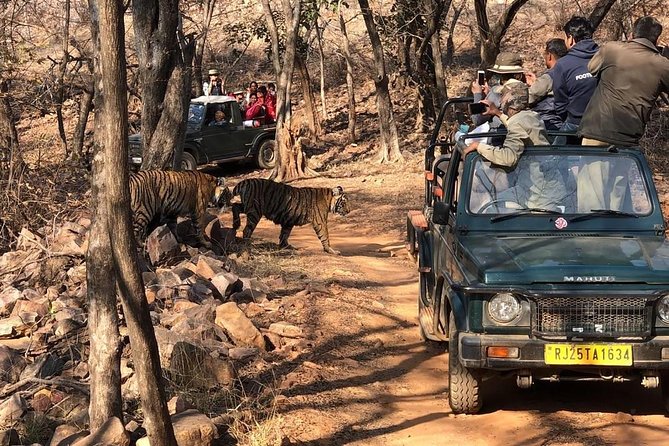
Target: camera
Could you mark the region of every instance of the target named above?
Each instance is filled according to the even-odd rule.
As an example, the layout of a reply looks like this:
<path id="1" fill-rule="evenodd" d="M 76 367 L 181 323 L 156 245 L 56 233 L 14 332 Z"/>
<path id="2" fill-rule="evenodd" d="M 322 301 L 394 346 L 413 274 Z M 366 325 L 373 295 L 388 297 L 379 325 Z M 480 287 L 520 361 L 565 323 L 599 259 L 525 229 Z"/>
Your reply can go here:
<path id="1" fill-rule="evenodd" d="M 476 102 L 478 103 L 474 103 L 468 104 L 469 113 L 472 115 L 480 114 L 484 113 L 487 109 L 488 105 L 482 102 Z"/>

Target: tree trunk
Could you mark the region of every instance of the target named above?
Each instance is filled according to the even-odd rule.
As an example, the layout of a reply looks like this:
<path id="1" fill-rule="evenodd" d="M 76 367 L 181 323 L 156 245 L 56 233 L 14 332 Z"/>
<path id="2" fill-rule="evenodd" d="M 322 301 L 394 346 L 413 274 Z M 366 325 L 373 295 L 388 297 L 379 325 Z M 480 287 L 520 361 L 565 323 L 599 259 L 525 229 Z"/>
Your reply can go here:
<path id="1" fill-rule="evenodd" d="M 316 20 L 316 29 L 318 45 L 319 52 L 320 74 L 320 86 L 321 108 L 322 119 L 326 121 L 328 117 L 327 114 L 326 98 L 325 89 L 325 54 L 323 48 L 323 41 L 322 31 Z"/>
<path id="2" fill-rule="evenodd" d="M 608 13 L 617 0 L 599 0 L 593 9 L 589 17 L 594 29 L 597 29 Z"/>
<path id="3" fill-rule="evenodd" d="M 431 41 L 432 56 L 434 61 L 434 73 L 436 81 L 437 95 L 435 99 L 437 107 L 440 107 L 443 102 L 448 99 L 447 85 L 446 80 L 446 74 L 443 63 L 443 56 L 441 46 L 440 33 L 438 32 L 432 36 Z"/>
<path id="4" fill-rule="evenodd" d="M 72 155 L 68 150 L 67 138 L 65 130 L 62 109 L 64 98 L 64 78 L 66 73 L 69 54 L 68 48 L 69 44 L 70 4 L 70 0 L 65 0 L 65 16 L 63 28 L 62 47 L 62 57 L 58 67 L 58 72 L 56 77 L 54 98 L 56 111 L 59 136 L 62 148 L 64 151 L 66 159 L 70 159 Z"/>
<path id="5" fill-rule="evenodd" d="M 446 65 L 450 65 L 453 63 L 454 59 L 455 50 L 454 39 L 453 39 L 456 26 L 465 4 L 465 0 L 463 0 L 461 4 L 454 8 L 452 17 L 449 25 L 447 41 L 446 58 Z"/>
<path id="6" fill-rule="evenodd" d="M 513 0 L 511 4 L 504 10 L 494 25 L 490 25 L 487 13 L 487 0 L 474 0 L 474 4 L 481 41 L 480 55 L 482 67 L 489 67 L 493 65 L 496 58 L 500 51 L 501 43 L 519 10 L 529 0 Z"/>
<path id="7" fill-rule="evenodd" d="M 277 104 L 276 137 L 278 152 L 277 163 L 271 177 L 277 181 L 289 180 L 308 174 L 313 174 L 306 166 L 304 155 L 296 149 L 294 136 L 291 127 L 290 93 L 297 52 L 297 44 L 302 4 L 301 0 L 282 0 L 286 33 L 284 45 L 283 57 L 279 51 L 279 32 L 269 0 L 261 0 L 266 21 L 272 44 L 272 59 L 277 80 Z"/>
<path id="8" fill-rule="evenodd" d="M 23 160 L 19 148 L 19 143 L 17 130 L 14 121 L 9 92 L 9 82 L 5 79 L 0 78 L 0 159 L 8 161 L 10 166 L 18 167 L 23 165 Z"/>
<path id="9" fill-rule="evenodd" d="M 152 147 L 168 148 L 171 150 L 152 150 L 144 156 L 142 168 L 165 168 L 180 170 L 190 101 L 191 77 L 191 66 L 196 43 L 192 38 L 187 42 L 182 42 L 182 51 L 174 51 L 175 62 L 164 97 L 162 114 L 152 138 Z"/>
<path id="10" fill-rule="evenodd" d="M 317 114 L 314 94 L 311 85 L 310 78 L 306 64 L 306 61 L 302 59 L 298 54 L 295 62 L 300 75 L 303 97 L 305 104 L 305 112 L 307 116 L 310 136 L 314 137 L 321 134 L 321 126 Z"/>
<path id="11" fill-rule="evenodd" d="M 129 201 L 129 184 L 128 165 L 126 76 L 122 2 L 118 0 L 100 0 L 100 19 L 99 23 L 100 41 L 99 61 L 101 85 L 104 97 L 100 140 L 103 148 L 101 179 L 106 186 L 104 204 L 107 215 L 107 241 L 111 247 L 118 288 L 129 332 L 134 365 L 138 382 L 143 416 L 150 443 L 156 445 L 177 446 L 165 400 L 158 350 L 139 268 L 135 240 L 132 229 Z M 169 19 L 161 15 L 160 21 Z"/>
<path id="12" fill-rule="evenodd" d="M 346 80 L 349 106 L 348 109 L 348 126 L 349 142 L 353 144 L 356 140 L 356 113 L 355 108 L 356 104 L 355 95 L 353 75 L 353 61 L 350 47 L 350 43 L 342 10 L 341 0 L 340 1 L 338 7 L 340 29 L 344 38 L 343 44 L 344 56 L 346 63 Z"/>
<path id="13" fill-rule="evenodd" d="M 382 44 L 373 18 L 373 14 L 369 6 L 368 0 L 358 0 L 373 49 L 376 70 L 377 74 L 374 80 L 375 85 L 381 137 L 381 150 L 379 156 L 379 162 L 404 160 L 399 148 L 399 141 L 396 124 L 394 118 L 391 98 L 388 87 L 389 82 L 385 67 L 385 63 Z"/>
<path id="14" fill-rule="evenodd" d="M 98 109 L 94 119 L 95 127 L 94 153 L 92 169 L 91 192 L 91 204 L 93 208 L 93 219 L 86 258 L 87 273 L 88 321 L 90 344 L 89 364 L 90 382 L 90 399 L 89 414 L 91 431 L 95 431 L 108 419 L 112 417 L 122 418 L 121 378 L 120 371 L 120 339 L 118 327 L 119 323 L 116 305 L 116 284 L 113 269 L 113 259 L 109 237 L 107 213 L 105 204 L 106 190 L 106 183 L 103 175 L 105 167 L 103 130 L 105 123 L 103 117 L 105 113 L 105 91 L 101 83 L 99 60 L 99 13 L 98 4 L 94 1 L 89 1 L 89 8 L 91 19 L 91 32 L 94 49 L 94 72 L 98 74 L 95 78 L 94 88 L 97 92 L 96 98 Z"/>
<path id="15" fill-rule="evenodd" d="M 193 81 L 195 89 L 195 93 L 198 97 L 204 95 L 202 79 L 203 81 L 203 73 L 202 66 L 208 33 L 212 21 L 215 2 L 212 0 L 206 0 L 204 3 L 204 7 L 202 25 L 202 30 L 196 44 L 195 54 L 193 60 Z"/>
<path id="16" fill-rule="evenodd" d="M 85 131 L 89 117 L 93 104 L 93 99 L 94 95 L 91 86 L 86 86 L 80 99 L 78 120 L 73 133 L 72 144 L 71 151 L 72 149 L 72 156 L 74 160 L 79 160 L 83 158 L 83 147 L 85 135 Z"/>

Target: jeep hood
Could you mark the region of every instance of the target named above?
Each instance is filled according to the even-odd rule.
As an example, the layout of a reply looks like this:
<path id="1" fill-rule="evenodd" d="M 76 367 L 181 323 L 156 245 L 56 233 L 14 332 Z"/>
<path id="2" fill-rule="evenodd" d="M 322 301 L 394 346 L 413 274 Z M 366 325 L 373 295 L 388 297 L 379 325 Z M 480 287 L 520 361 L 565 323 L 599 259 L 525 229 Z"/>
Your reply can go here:
<path id="1" fill-rule="evenodd" d="M 498 237 L 489 235 L 464 236 L 460 238 L 463 254 L 462 259 L 466 271 L 470 272 L 482 283 L 493 285 L 545 283 L 600 283 L 604 282 L 625 283 L 669 284 L 669 243 L 661 237 L 610 237 L 572 236 Z"/>

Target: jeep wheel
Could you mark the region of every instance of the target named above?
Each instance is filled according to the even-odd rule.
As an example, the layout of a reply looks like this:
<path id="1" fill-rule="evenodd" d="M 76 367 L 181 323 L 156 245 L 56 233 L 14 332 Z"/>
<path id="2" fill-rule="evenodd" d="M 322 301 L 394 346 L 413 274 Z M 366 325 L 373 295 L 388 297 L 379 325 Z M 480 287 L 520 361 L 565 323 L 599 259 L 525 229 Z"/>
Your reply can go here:
<path id="1" fill-rule="evenodd" d="M 193 155 L 188 152 L 183 152 L 182 157 L 181 168 L 185 171 L 196 170 L 197 166 L 197 164 L 196 160 Z"/>
<path id="2" fill-rule="evenodd" d="M 480 388 L 481 380 L 477 372 L 463 366 L 460 361 L 459 354 L 458 336 L 453 313 L 449 314 L 449 368 L 448 372 L 449 378 L 449 403 L 453 412 L 457 414 L 461 413 L 470 414 L 475 414 L 481 409 L 482 403 L 482 398 L 480 392 Z"/>
<path id="3" fill-rule="evenodd" d="M 275 140 L 266 140 L 261 143 L 258 151 L 257 158 L 257 163 L 261 168 L 268 169 L 273 169 L 276 164 L 277 155 L 276 144 Z"/>

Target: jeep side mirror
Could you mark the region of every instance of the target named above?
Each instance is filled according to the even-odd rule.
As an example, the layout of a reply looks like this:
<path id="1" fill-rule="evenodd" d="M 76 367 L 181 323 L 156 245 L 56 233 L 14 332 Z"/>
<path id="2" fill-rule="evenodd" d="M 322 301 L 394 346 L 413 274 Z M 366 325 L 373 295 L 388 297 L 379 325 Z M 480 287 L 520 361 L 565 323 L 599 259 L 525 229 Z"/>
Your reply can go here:
<path id="1" fill-rule="evenodd" d="M 451 206 L 450 204 L 442 201 L 438 201 L 434 203 L 433 211 L 432 220 L 435 224 L 444 225 L 448 223 L 448 217 L 450 212 Z"/>

